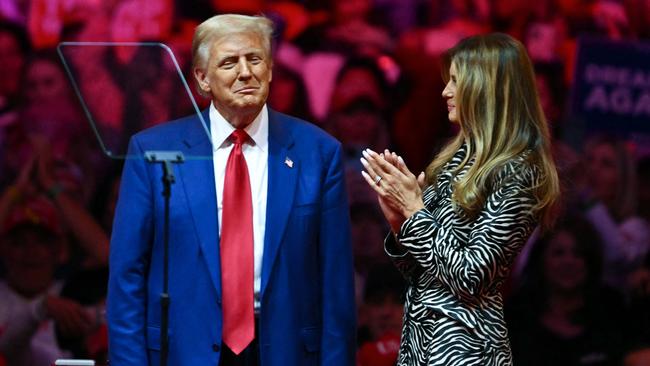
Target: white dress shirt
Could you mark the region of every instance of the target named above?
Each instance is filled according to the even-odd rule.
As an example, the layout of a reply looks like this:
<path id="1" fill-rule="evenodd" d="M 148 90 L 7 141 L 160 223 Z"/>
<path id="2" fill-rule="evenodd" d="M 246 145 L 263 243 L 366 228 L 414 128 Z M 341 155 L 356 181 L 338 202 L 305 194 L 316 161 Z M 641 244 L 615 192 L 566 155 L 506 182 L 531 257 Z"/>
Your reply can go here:
<path id="1" fill-rule="evenodd" d="M 261 276 L 265 229 L 268 181 L 268 112 L 266 104 L 253 122 L 244 129 L 251 138 L 242 148 L 248 169 L 251 186 L 253 213 L 254 257 L 254 276 L 255 308 L 259 310 L 259 295 L 261 283 Z M 218 111 L 212 103 L 209 111 L 211 136 L 213 151 L 213 159 L 218 210 L 219 230 L 219 237 L 221 234 L 223 202 L 223 192 L 226 166 L 233 144 L 228 138 L 235 129 Z"/>

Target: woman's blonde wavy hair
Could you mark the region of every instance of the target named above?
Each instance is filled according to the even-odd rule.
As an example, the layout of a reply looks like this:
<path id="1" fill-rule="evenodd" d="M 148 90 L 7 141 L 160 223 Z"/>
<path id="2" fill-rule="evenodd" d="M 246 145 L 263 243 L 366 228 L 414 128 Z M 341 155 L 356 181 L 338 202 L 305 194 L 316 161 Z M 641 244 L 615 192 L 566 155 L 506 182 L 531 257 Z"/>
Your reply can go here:
<path id="1" fill-rule="evenodd" d="M 456 138 L 447 144 L 427 168 L 428 184 L 435 184 L 437 174 L 465 142 L 469 152 L 454 172 L 459 172 L 475 157 L 474 162 L 463 177 L 454 184 L 452 201 L 471 217 L 476 217 L 483 207 L 497 173 L 507 162 L 528 150 L 527 160 L 538 167 L 541 173 L 536 186 L 530 187 L 538 201 L 531 212 L 540 220 L 543 227 L 548 227 L 552 223 L 553 210 L 560 191 L 558 178 L 550 147 L 550 138 L 546 120 L 540 105 L 532 64 L 522 44 L 508 35 L 497 33 L 473 36 L 461 41 L 447 52 L 443 59 L 443 72 L 445 80 L 449 80 L 449 68 L 453 64 L 457 71 L 456 107 L 461 131 Z"/>

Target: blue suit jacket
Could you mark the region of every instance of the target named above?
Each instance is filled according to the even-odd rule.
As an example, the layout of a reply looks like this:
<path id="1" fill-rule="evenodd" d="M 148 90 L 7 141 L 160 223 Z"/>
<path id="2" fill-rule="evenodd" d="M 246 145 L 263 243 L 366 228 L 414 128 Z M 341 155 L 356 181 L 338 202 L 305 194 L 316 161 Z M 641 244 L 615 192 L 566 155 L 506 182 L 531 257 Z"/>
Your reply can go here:
<path id="1" fill-rule="evenodd" d="M 306 122 L 269 110 L 268 197 L 260 298 L 259 337 L 262 366 L 321 365 L 354 366 L 355 332 L 355 314 L 349 216 L 343 175 L 340 143 L 316 127 Z M 124 167 L 111 242 L 109 290 L 107 304 L 111 365 L 158 365 L 160 344 L 160 295 L 162 287 L 163 228 L 162 167 L 138 159 L 128 159 Z M 212 159 L 194 159 L 175 166 L 176 182 L 172 187 L 170 210 L 170 244 L 169 291 L 171 299 L 169 327 L 169 365 L 219 365 L 222 324 L 218 218 Z M 178 150 L 189 156 L 212 156 L 211 145 L 197 117 L 192 116 L 158 126 L 134 135 L 129 146 L 129 155 L 140 156 L 147 150 Z M 287 158 L 294 162 L 292 168 L 284 162 Z M 206 122 L 210 119 L 207 110 L 203 112 Z"/>

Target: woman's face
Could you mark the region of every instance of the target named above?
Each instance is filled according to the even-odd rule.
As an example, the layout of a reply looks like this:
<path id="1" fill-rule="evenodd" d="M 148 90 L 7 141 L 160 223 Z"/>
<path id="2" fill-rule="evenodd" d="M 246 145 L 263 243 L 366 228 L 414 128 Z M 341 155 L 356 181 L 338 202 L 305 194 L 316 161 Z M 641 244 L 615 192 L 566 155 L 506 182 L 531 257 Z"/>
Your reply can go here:
<path id="1" fill-rule="evenodd" d="M 573 235 L 565 231 L 559 231 L 549 242 L 544 254 L 544 269 L 546 280 L 551 291 L 560 292 L 573 292 L 583 285 L 586 279 L 587 271 L 584 257 L 579 252 Z"/>
<path id="2" fill-rule="evenodd" d="M 616 192 L 616 188 L 620 182 L 618 182 L 618 173 L 616 153 L 615 149 L 610 144 L 599 144 L 594 146 L 586 152 L 586 160 L 587 176 L 591 177 L 590 184 L 593 190 L 594 197 L 607 204 L 614 203 Z"/>
<path id="3" fill-rule="evenodd" d="M 447 103 L 448 115 L 448 119 L 452 122 L 458 122 L 457 107 L 456 91 L 457 87 L 456 83 L 457 79 L 457 73 L 456 68 L 453 62 L 450 67 L 449 74 L 449 80 L 444 89 L 442 93 L 443 98 L 445 98 Z"/>

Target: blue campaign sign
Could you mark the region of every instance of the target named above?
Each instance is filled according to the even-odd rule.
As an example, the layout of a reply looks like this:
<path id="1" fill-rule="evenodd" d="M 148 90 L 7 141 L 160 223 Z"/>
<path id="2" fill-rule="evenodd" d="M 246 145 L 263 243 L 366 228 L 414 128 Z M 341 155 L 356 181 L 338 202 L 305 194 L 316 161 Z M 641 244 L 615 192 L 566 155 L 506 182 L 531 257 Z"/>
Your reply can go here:
<path id="1" fill-rule="evenodd" d="M 584 122 L 589 130 L 613 130 L 625 134 L 642 132 L 646 133 L 650 132 L 650 42 L 616 41 L 604 39 L 580 38 L 578 45 L 578 52 L 574 83 L 572 93 L 571 114 Z"/>

